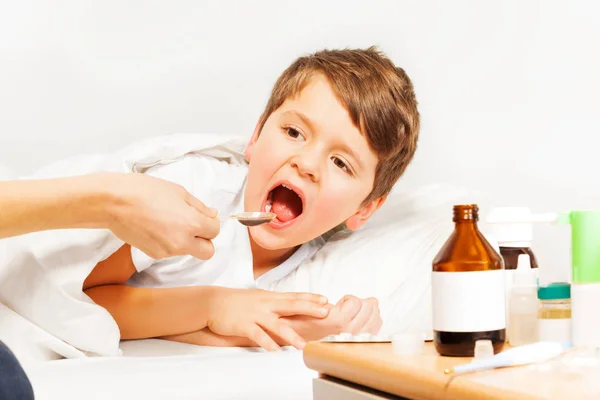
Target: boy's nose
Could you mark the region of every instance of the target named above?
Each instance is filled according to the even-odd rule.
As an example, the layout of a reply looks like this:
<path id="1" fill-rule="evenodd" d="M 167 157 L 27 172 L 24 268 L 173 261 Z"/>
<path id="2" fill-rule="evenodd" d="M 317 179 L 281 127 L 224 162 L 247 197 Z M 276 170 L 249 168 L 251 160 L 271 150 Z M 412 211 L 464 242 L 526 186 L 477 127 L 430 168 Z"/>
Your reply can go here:
<path id="1" fill-rule="evenodd" d="M 320 173 L 319 162 L 316 155 L 303 154 L 299 154 L 291 159 L 291 164 L 293 168 L 297 169 L 299 174 L 304 177 L 311 179 L 313 181 L 318 181 L 320 178 Z"/>

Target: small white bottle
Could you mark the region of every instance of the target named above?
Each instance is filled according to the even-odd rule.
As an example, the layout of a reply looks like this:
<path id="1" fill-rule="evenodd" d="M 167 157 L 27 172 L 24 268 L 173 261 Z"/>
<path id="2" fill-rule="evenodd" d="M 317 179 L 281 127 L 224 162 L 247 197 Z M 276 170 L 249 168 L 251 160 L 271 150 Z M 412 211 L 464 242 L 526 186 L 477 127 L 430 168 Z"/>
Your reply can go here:
<path id="1" fill-rule="evenodd" d="M 499 249 L 496 251 L 502 255 L 505 266 L 504 273 L 505 275 L 506 325 L 506 339 L 510 344 L 510 330 L 509 301 L 513 285 L 514 276 L 518 262 L 518 255 L 523 254 L 529 254 L 532 268 L 538 277 L 537 262 L 532 248 L 533 234 L 533 226 L 534 222 L 541 222 L 549 219 L 545 215 L 539 214 L 533 214 L 529 208 L 525 207 L 496 207 L 491 210 L 486 221 L 489 225 L 491 237 L 498 243 Z"/>
<path id="2" fill-rule="evenodd" d="M 518 258 L 518 264 L 514 274 L 514 278 L 509 300 L 509 317 L 508 332 L 509 342 L 511 346 L 518 346 L 533 343 L 538 340 L 538 322 L 537 318 L 539 306 L 539 301 L 537 297 L 537 276 L 536 271 L 531 268 L 529 255 L 525 254 L 521 254 Z"/>

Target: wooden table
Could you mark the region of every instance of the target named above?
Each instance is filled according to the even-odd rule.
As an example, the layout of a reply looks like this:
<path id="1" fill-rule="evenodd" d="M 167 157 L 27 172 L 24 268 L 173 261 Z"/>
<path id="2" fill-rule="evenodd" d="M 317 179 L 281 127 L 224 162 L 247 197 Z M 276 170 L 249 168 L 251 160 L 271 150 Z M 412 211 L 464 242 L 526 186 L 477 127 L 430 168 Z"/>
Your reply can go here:
<path id="1" fill-rule="evenodd" d="M 426 343 L 424 353 L 417 355 L 400 356 L 393 353 L 391 343 L 335 343 L 311 342 L 304 348 L 304 360 L 307 367 L 320 373 L 320 377 L 313 382 L 313 392 L 315 400 L 322 398 L 371 399 L 406 398 L 413 400 L 476 399 L 504 400 L 519 399 L 563 399 L 567 400 L 600 399 L 600 368 L 567 369 L 556 360 L 540 365 L 500 369 L 457 376 L 445 375 L 443 371 L 449 367 L 468 362 L 470 358 L 452 358 L 439 356 L 431 343 Z"/>

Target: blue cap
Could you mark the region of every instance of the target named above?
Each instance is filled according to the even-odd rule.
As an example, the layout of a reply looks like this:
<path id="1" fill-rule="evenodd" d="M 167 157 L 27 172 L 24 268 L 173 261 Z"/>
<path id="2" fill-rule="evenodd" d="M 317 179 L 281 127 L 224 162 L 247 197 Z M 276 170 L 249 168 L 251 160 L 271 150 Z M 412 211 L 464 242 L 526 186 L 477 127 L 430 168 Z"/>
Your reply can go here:
<path id="1" fill-rule="evenodd" d="M 547 286 L 542 286 L 538 288 L 538 299 L 543 300 L 550 300 L 571 299 L 571 288 L 569 283 L 563 282 L 556 282 L 558 283 L 553 283 Z"/>

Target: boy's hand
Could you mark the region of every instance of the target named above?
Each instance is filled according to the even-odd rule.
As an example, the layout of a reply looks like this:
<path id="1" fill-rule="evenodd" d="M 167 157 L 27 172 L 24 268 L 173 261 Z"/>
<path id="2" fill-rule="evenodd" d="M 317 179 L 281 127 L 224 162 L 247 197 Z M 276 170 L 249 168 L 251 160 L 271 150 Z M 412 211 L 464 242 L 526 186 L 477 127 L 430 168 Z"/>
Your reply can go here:
<path id="1" fill-rule="evenodd" d="M 329 315 L 325 318 L 321 319 L 317 319 L 303 316 L 293 316 L 284 318 L 292 328 L 306 340 L 317 340 L 332 334 L 338 334 L 342 332 L 348 332 L 355 334 L 366 332 L 373 334 L 377 334 L 382 324 L 378 305 L 378 301 L 374 298 L 360 299 L 354 296 L 348 295 L 342 298 L 335 306 L 329 305 L 330 309 Z"/>
<path id="2" fill-rule="evenodd" d="M 216 334 L 227 336 L 239 336 L 248 338 L 259 346 L 269 350 L 277 350 L 279 346 L 271 335 L 282 339 L 284 343 L 288 343 L 298 349 L 302 349 L 306 341 L 288 324 L 280 317 L 287 317 L 296 315 L 307 316 L 314 320 L 324 319 L 328 314 L 327 299 L 320 295 L 309 293 L 284 293 L 267 291 L 255 289 L 234 289 L 215 287 L 214 295 L 210 297 L 208 307 L 207 327 Z"/>
<path id="3" fill-rule="evenodd" d="M 364 333 L 377 334 L 382 324 L 382 320 L 380 316 L 379 304 L 376 298 L 360 299 L 351 295 L 347 295 L 342 298 L 335 307 L 340 307 L 340 326 L 341 330 L 334 333 L 349 332 L 353 334 Z M 361 303 L 357 313 L 348 321 L 348 314 L 351 315 L 358 307 L 358 303 Z"/>

